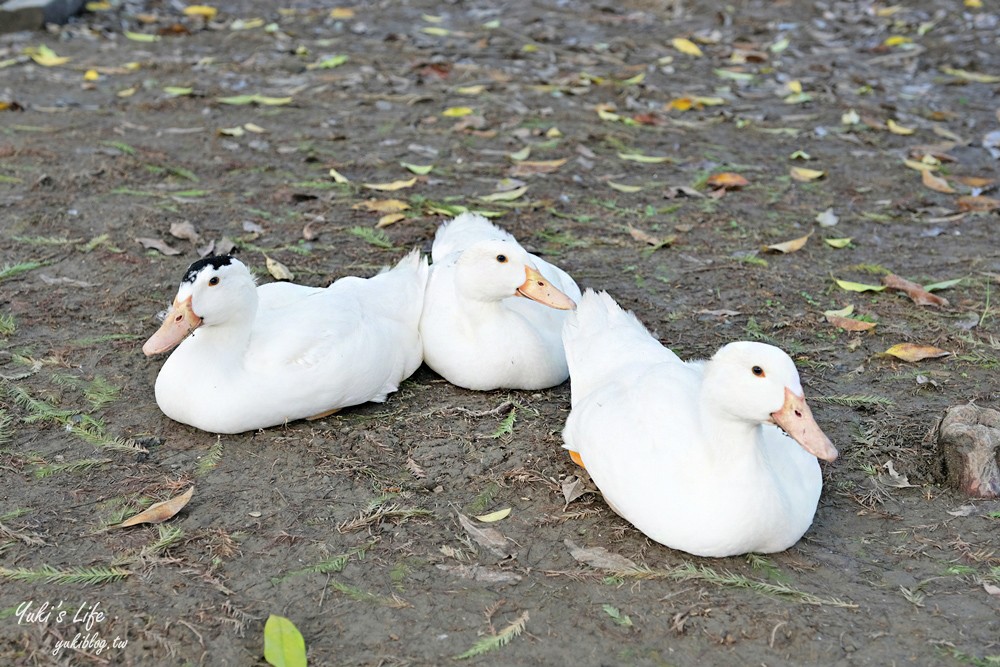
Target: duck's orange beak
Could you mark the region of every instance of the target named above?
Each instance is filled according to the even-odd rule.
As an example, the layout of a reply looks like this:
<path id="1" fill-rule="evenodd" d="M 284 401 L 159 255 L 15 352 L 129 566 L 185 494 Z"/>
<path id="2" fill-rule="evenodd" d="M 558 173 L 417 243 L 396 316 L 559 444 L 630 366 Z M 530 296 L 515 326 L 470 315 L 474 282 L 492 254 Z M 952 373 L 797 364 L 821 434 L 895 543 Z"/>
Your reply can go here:
<path id="1" fill-rule="evenodd" d="M 576 305 L 574 301 L 555 287 L 539 273 L 536 269 L 525 266 L 526 281 L 516 289 L 515 295 L 525 297 L 558 310 L 570 310 L 575 309 Z"/>
<path id="2" fill-rule="evenodd" d="M 168 351 L 177 345 L 193 330 L 200 326 L 203 320 L 194 313 L 191 304 L 191 296 L 182 301 L 175 299 L 161 326 L 144 344 L 142 349 L 146 356 L 150 356 Z"/>
<path id="3" fill-rule="evenodd" d="M 831 462 L 837 458 L 838 452 L 830 440 L 820 428 L 813 417 L 811 411 L 803 396 L 796 395 L 786 386 L 784 404 L 779 410 L 771 414 L 772 420 L 807 451 L 820 459 Z"/>

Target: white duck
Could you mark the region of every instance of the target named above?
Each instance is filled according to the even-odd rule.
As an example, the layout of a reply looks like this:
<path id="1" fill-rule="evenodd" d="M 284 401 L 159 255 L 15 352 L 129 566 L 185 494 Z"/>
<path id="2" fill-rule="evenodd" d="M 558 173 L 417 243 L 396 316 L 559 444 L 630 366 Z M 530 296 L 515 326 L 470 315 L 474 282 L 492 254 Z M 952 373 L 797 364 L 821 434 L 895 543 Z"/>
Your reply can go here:
<path id="1" fill-rule="evenodd" d="M 570 276 L 559 268 L 524 250 L 511 234 L 496 227 L 479 214 L 463 213 L 437 230 L 432 249 L 432 263 L 420 325 L 425 363 L 452 384 L 475 390 L 489 390 L 498 388 L 537 389 L 558 385 L 566 380 L 568 373 L 561 337 L 562 325 L 581 292 Z"/>
<path id="2" fill-rule="evenodd" d="M 709 361 L 685 363 L 651 336 L 633 314 L 624 312 L 609 295 L 588 290 L 565 328 L 564 337 L 571 378 L 572 409 L 562 436 L 575 462 L 585 467 L 611 507 L 654 541 L 700 556 L 722 557 L 750 552 L 767 553 L 785 550 L 797 542 L 812 522 L 823 483 L 817 458 L 833 462 L 838 452 L 816 423 L 805 400 L 796 367 L 787 354 L 773 346 L 750 341 L 726 344 Z"/>
<path id="3" fill-rule="evenodd" d="M 211 257 L 194 262 L 187 271 L 162 326 L 142 347 L 147 356 L 165 352 L 180 344 L 164 364 L 155 383 L 155 397 L 160 408 L 169 418 L 214 433 L 237 433 L 286 423 L 295 419 L 325 416 L 339 409 L 369 401 L 381 402 L 420 366 L 423 351 L 417 330 L 428 271 L 427 261 L 415 250 L 392 268 L 368 279 L 345 276 L 324 289 L 278 282 L 257 286 L 245 264 L 230 256 Z"/>

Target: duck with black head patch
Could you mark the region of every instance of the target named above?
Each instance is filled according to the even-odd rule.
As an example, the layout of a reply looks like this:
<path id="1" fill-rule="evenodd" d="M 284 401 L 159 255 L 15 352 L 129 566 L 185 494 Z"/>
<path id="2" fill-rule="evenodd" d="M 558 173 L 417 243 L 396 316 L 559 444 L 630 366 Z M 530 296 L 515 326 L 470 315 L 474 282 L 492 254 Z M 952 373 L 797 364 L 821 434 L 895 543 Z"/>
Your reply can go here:
<path id="1" fill-rule="evenodd" d="M 339 409 L 371 401 L 381 402 L 415 371 L 423 359 L 418 327 L 428 272 L 427 261 L 415 250 L 393 267 L 371 278 L 344 277 L 323 288 L 281 282 L 257 285 L 246 265 L 230 255 L 211 257 L 194 262 L 186 271 L 163 325 L 142 347 L 147 356 L 173 351 L 161 368 L 155 384 L 156 402 L 167 417 L 203 430 L 218 433 L 236 433 L 278 425 L 299 419 L 325 416 Z"/>

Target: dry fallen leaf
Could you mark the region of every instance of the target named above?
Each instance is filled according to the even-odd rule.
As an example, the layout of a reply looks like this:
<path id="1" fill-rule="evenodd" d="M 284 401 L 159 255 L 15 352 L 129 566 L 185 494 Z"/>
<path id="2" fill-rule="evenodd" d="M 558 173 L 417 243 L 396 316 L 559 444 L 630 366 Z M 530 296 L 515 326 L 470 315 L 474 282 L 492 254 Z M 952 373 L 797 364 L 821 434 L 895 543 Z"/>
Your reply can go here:
<path id="1" fill-rule="evenodd" d="M 570 475 L 563 480 L 561 484 L 561 489 L 565 500 L 564 511 L 572 501 L 593 490 L 588 487 L 584 478 L 576 475 Z"/>
<path id="2" fill-rule="evenodd" d="M 289 281 L 293 280 L 294 276 L 290 270 L 284 265 L 278 261 L 271 258 L 265 254 L 265 262 L 267 270 L 276 280 L 283 281 Z"/>
<path id="3" fill-rule="evenodd" d="M 916 362 L 920 360 L 950 356 L 952 353 L 933 346 L 910 343 L 901 343 L 893 346 L 886 350 L 884 354 L 890 355 L 908 362 Z"/>
<path id="4" fill-rule="evenodd" d="M 628 230 L 632 238 L 640 242 L 645 243 L 657 249 L 670 244 L 676 240 L 676 236 L 672 235 L 662 238 L 654 236 L 642 230 L 636 228 L 628 224 Z"/>
<path id="5" fill-rule="evenodd" d="M 636 563 L 625 557 L 611 552 L 602 547 L 591 547 L 587 548 L 581 547 L 567 538 L 564 543 L 570 550 L 572 557 L 579 562 L 594 568 L 619 572 L 638 569 Z"/>
<path id="6" fill-rule="evenodd" d="M 980 195 L 978 196 L 967 196 L 959 197 L 957 201 L 958 208 L 963 211 L 974 212 L 990 212 L 1000 207 L 1000 199 Z"/>
<path id="7" fill-rule="evenodd" d="M 187 240 L 197 244 L 201 242 L 201 238 L 194 226 L 190 221 L 184 221 L 171 223 L 170 228 L 170 234 L 176 238 Z"/>
<path id="8" fill-rule="evenodd" d="M 498 201 L 512 201 L 519 198 L 525 194 L 528 188 L 526 185 L 512 190 L 495 192 L 481 197 L 479 198 L 483 201 L 493 202 Z"/>
<path id="9" fill-rule="evenodd" d="M 738 174 L 730 172 L 722 172 L 711 175 L 707 180 L 706 183 L 713 188 L 729 190 L 730 189 L 737 189 L 749 185 L 749 181 L 744 177 Z"/>
<path id="10" fill-rule="evenodd" d="M 108 527 L 110 528 L 121 528 L 146 523 L 157 524 L 172 518 L 190 501 L 194 491 L 194 485 L 185 492 L 168 500 L 156 503 L 139 513 L 118 524 Z"/>
<path id="11" fill-rule="evenodd" d="M 496 528 L 482 528 L 477 526 L 467 517 L 460 513 L 457 513 L 460 523 L 472 539 L 480 545 L 501 558 L 506 558 L 514 553 L 508 540 Z"/>
<path id="12" fill-rule="evenodd" d="M 905 292 L 917 305 L 927 305 L 944 307 L 950 303 L 947 300 L 931 293 L 919 285 L 894 274 L 890 274 L 882 278 L 882 283 L 891 290 L 896 290 Z"/>
<path id="13" fill-rule="evenodd" d="M 352 209 L 357 210 L 361 209 L 384 214 L 393 213 L 398 213 L 410 209 L 410 205 L 402 200 L 394 199 L 387 199 L 385 200 L 367 200 L 352 205 Z"/>
<path id="14" fill-rule="evenodd" d="M 887 486 L 897 488 L 904 488 L 913 487 L 916 485 L 910 484 L 906 476 L 899 473 L 895 470 L 893 462 L 889 459 L 883 466 L 887 471 L 888 475 L 879 475 L 879 480 Z"/>
<path id="15" fill-rule="evenodd" d="M 804 236 L 788 241 L 765 246 L 764 249 L 770 251 L 782 253 L 791 253 L 800 250 L 806 243 L 813 233 L 811 230 L 809 233 Z"/>
<path id="16" fill-rule="evenodd" d="M 921 175 L 922 181 L 924 186 L 930 189 L 941 193 L 950 194 L 954 193 L 955 191 L 947 182 L 946 180 L 934 174 L 928 170 L 922 170 Z"/>
<path id="17" fill-rule="evenodd" d="M 147 237 L 139 237 L 134 239 L 141 244 L 144 248 L 156 250 L 165 255 L 171 256 L 181 254 L 181 251 L 174 248 L 161 240 Z"/>
<path id="18" fill-rule="evenodd" d="M 452 575 L 481 582 L 492 584 L 511 584 L 519 582 L 522 578 L 521 575 L 509 571 L 496 569 L 474 564 L 467 565 L 455 564 L 457 565 L 437 564 L 437 568 Z"/>
<path id="19" fill-rule="evenodd" d="M 569 158 L 558 159 L 541 161 L 531 161 L 523 160 L 516 163 L 510 170 L 510 175 L 516 177 L 550 173 L 555 171 L 565 164 Z"/>
<path id="20" fill-rule="evenodd" d="M 879 292 L 885 290 L 886 286 L 879 286 L 835 279 L 838 286 L 847 291 L 860 292 L 870 291 Z"/>
<path id="21" fill-rule="evenodd" d="M 850 317 L 854 310 L 854 305 L 849 305 L 844 308 L 839 310 L 829 310 L 824 312 L 824 316 L 829 323 L 846 330 L 855 332 L 866 331 L 875 327 L 876 323 L 857 319 Z"/>

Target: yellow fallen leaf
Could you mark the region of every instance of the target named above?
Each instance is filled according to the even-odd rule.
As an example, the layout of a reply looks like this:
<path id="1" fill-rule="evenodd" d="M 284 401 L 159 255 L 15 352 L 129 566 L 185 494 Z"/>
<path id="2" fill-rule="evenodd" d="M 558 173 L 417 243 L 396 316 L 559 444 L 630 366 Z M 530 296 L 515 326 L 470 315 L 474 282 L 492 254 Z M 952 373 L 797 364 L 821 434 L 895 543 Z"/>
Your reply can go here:
<path id="1" fill-rule="evenodd" d="M 87 2 L 85 5 L 85 9 L 89 12 L 93 12 L 106 11 L 111 9 L 112 5 L 106 0 L 95 2 Z"/>
<path id="2" fill-rule="evenodd" d="M 679 111 L 686 111 L 690 109 L 694 106 L 694 102 L 693 98 L 687 97 L 683 97 L 681 98 L 677 98 L 671 101 L 666 105 L 667 109 L 671 109 Z"/>
<path id="3" fill-rule="evenodd" d="M 706 181 L 707 185 L 717 189 L 737 189 L 749 185 L 749 180 L 739 174 L 731 172 L 721 172 L 711 175 Z"/>
<path id="4" fill-rule="evenodd" d="M 451 31 L 445 28 L 434 26 L 429 26 L 421 28 L 421 32 L 431 35 L 436 36 L 447 36 L 451 34 Z"/>
<path id="5" fill-rule="evenodd" d="M 59 57 L 52 49 L 45 45 L 41 45 L 37 47 L 30 47 L 25 49 L 24 53 L 29 56 L 36 63 L 43 66 L 48 67 L 56 66 L 64 64 L 70 61 L 71 57 Z"/>
<path id="6" fill-rule="evenodd" d="M 545 136 L 548 138 L 560 138 L 564 135 L 558 127 L 551 127 L 546 131 Z"/>
<path id="7" fill-rule="evenodd" d="M 161 38 L 159 35 L 133 32 L 131 31 L 125 31 L 123 36 L 132 41 L 147 43 L 159 42 Z"/>
<path id="8" fill-rule="evenodd" d="M 466 86 L 456 88 L 455 92 L 459 94 L 472 96 L 480 94 L 486 90 L 486 86 L 481 84 L 478 85 Z"/>
<path id="9" fill-rule="evenodd" d="M 885 39 L 883 43 L 886 46 L 890 47 L 913 43 L 912 42 L 912 39 L 901 35 L 894 35 Z"/>
<path id="10" fill-rule="evenodd" d="M 885 286 L 879 285 L 871 285 L 837 279 L 834 279 L 838 286 L 847 291 L 860 292 L 870 291 L 879 292 L 885 290 Z"/>
<path id="11" fill-rule="evenodd" d="M 915 134 L 915 129 L 902 126 L 897 123 L 892 119 L 889 119 L 886 124 L 891 133 L 905 136 Z"/>
<path id="12" fill-rule="evenodd" d="M 926 162 L 907 159 L 905 159 L 904 164 L 908 167 L 920 171 L 933 171 L 939 169 L 938 165 Z"/>
<path id="13" fill-rule="evenodd" d="M 190 501 L 194 491 L 194 485 L 184 493 L 167 500 L 153 504 L 145 510 L 109 528 L 121 528 L 146 523 L 157 524 L 172 518 Z"/>
<path id="14" fill-rule="evenodd" d="M 248 19 L 237 19 L 230 24 L 229 29 L 233 31 L 238 31 L 254 29 L 264 26 L 266 22 L 263 18 L 252 18 Z"/>
<path id="15" fill-rule="evenodd" d="M 822 178 L 826 172 L 821 170 L 810 169 L 802 167 L 792 167 L 789 172 L 791 177 L 795 180 L 802 182 L 810 182 Z"/>
<path id="16" fill-rule="evenodd" d="M 165 93 L 173 97 L 178 97 L 189 96 L 194 92 L 192 87 L 188 87 L 168 86 L 163 89 Z"/>
<path id="17" fill-rule="evenodd" d="M 933 346 L 910 343 L 902 343 L 893 346 L 886 350 L 884 354 L 890 355 L 908 362 L 915 362 L 926 359 L 950 356 L 952 353 Z"/>
<path id="18" fill-rule="evenodd" d="M 628 185 L 615 182 L 611 181 L 607 181 L 607 184 L 612 188 L 620 192 L 627 193 L 635 193 L 641 191 L 643 186 Z"/>
<path id="19" fill-rule="evenodd" d="M 841 115 L 841 124 L 846 125 L 856 125 L 862 122 L 859 115 L 853 108 Z"/>
<path id="20" fill-rule="evenodd" d="M 523 186 L 512 190 L 496 192 L 480 197 L 481 200 L 490 202 L 501 201 L 512 201 L 519 198 L 525 194 L 529 186 Z"/>
<path id="21" fill-rule="evenodd" d="M 387 183 L 362 183 L 363 187 L 374 190 L 381 191 L 394 191 L 411 187 L 417 182 L 417 178 L 415 177 L 407 180 L 399 180 Z"/>
<path id="22" fill-rule="evenodd" d="M 928 188 L 941 193 L 950 194 L 954 193 L 955 191 L 947 182 L 946 180 L 934 174 L 929 170 L 921 170 L 921 177 L 924 186 Z"/>
<path id="23" fill-rule="evenodd" d="M 813 233 L 813 231 L 811 231 L 804 236 L 788 241 L 765 246 L 765 250 L 783 253 L 785 254 L 795 252 L 801 249 L 806 243 Z"/>
<path id="24" fill-rule="evenodd" d="M 787 83 L 786 87 L 789 93 L 798 94 L 803 92 L 801 81 L 797 80 L 792 80 Z"/>
<path id="25" fill-rule="evenodd" d="M 361 209 L 373 212 L 386 214 L 391 213 L 398 213 L 410 209 L 410 205 L 403 201 L 396 199 L 389 199 L 385 200 L 367 200 L 353 205 L 352 209 L 357 210 Z"/>
<path id="26" fill-rule="evenodd" d="M 265 255 L 265 264 L 268 271 L 276 280 L 283 281 L 293 281 L 294 275 L 284 264 Z"/>
<path id="27" fill-rule="evenodd" d="M 420 165 L 404 162 L 400 162 L 401 165 L 412 173 L 419 175 L 425 175 L 433 171 L 434 165 Z"/>
<path id="28" fill-rule="evenodd" d="M 854 307 L 853 304 L 850 304 L 839 310 L 828 310 L 824 312 L 824 316 L 828 317 L 832 316 L 847 317 L 851 315 L 854 311 Z"/>
<path id="29" fill-rule="evenodd" d="M 100 77 L 99 73 L 93 69 L 88 69 L 84 74 L 83 79 L 86 81 L 97 81 Z"/>
<path id="30" fill-rule="evenodd" d="M 674 161 L 674 159 L 668 156 L 649 156 L 639 153 L 624 153 L 620 152 L 617 154 L 619 159 L 627 161 L 632 161 L 640 163 L 657 164 Z"/>
<path id="31" fill-rule="evenodd" d="M 186 7 L 182 11 L 186 16 L 199 17 L 209 20 L 214 19 L 219 11 L 214 7 L 203 5 L 191 5 Z"/>
<path id="32" fill-rule="evenodd" d="M 126 98 L 130 97 L 136 93 L 139 88 L 134 86 L 132 87 L 126 88 L 116 92 L 116 96 L 120 98 Z"/>
<path id="33" fill-rule="evenodd" d="M 392 213 L 383 216 L 379 219 L 376 225 L 376 228 L 382 228 L 400 221 L 406 218 L 405 214 L 401 213 Z"/>
<path id="34" fill-rule="evenodd" d="M 242 137 L 247 133 L 243 127 L 235 126 L 237 127 L 225 128 L 221 128 L 217 131 L 219 135 L 236 137 Z"/>
<path id="35" fill-rule="evenodd" d="M 982 8 L 982 0 L 964 0 L 964 6 L 971 8 L 976 8 L 974 9 Z"/>
<path id="36" fill-rule="evenodd" d="M 947 67 L 940 67 L 941 71 L 947 74 L 976 83 L 1000 83 L 1000 76 L 986 74 Z"/>
<path id="37" fill-rule="evenodd" d="M 691 41 L 685 38 L 674 38 L 671 42 L 673 47 L 684 54 L 696 57 L 700 57 L 704 54 L 697 45 Z"/>
<path id="38" fill-rule="evenodd" d="M 825 238 L 824 241 L 829 246 L 837 249 L 841 249 L 847 247 L 851 243 L 853 239 L 849 237 L 843 238 Z"/>
<path id="39" fill-rule="evenodd" d="M 621 121 L 623 117 L 618 114 L 607 110 L 602 108 L 598 108 L 597 112 L 600 119 L 613 122 Z"/>
<path id="40" fill-rule="evenodd" d="M 529 146 L 526 146 L 520 150 L 513 153 L 509 154 L 509 158 L 514 161 L 522 161 L 527 159 L 530 155 L 531 149 Z"/>
<path id="41" fill-rule="evenodd" d="M 349 183 L 349 180 L 334 168 L 330 168 L 328 174 L 335 182 L 340 184 Z"/>
<path id="42" fill-rule="evenodd" d="M 337 7 L 330 10 L 328 17 L 336 20 L 351 19 L 355 16 L 355 11 L 351 8 Z"/>
<path id="43" fill-rule="evenodd" d="M 487 514 L 474 517 L 481 522 L 488 523 L 499 521 L 507 517 L 511 512 L 513 508 L 506 508 Z"/>
<path id="44" fill-rule="evenodd" d="M 464 106 L 457 107 L 449 107 L 442 112 L 442 115 L 446 117 L 462 117 L 473 114 L 475 112 L 472 108 Z"/>
<path id="45" fill-rule="evenodd" d="M 253 123 L 248 122 L 242 126 L 248 131 L 256 133 L 266 133 L 267 130 Z"/>

